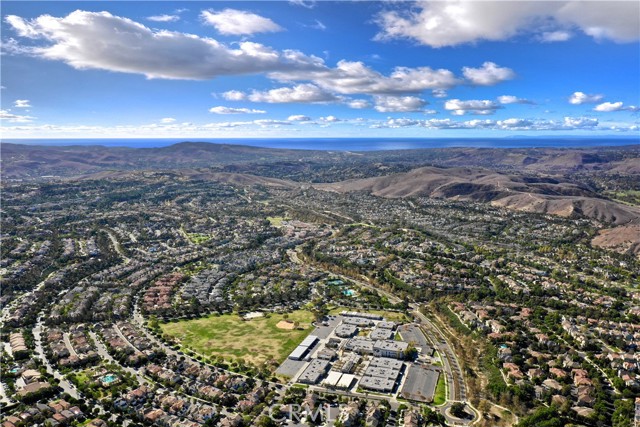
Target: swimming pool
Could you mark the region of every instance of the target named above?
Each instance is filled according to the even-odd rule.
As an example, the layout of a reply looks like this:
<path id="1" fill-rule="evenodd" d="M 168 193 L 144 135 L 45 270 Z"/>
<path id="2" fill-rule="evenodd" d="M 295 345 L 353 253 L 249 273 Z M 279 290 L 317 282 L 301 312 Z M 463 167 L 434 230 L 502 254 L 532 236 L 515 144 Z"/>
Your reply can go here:
<path id="1" fill-rule="evenodd" d="M 101 382 L 105 384 L 110 384 L 117 380 L 119 378 L 114 374 L 107 374 L 101 378 Z"/>

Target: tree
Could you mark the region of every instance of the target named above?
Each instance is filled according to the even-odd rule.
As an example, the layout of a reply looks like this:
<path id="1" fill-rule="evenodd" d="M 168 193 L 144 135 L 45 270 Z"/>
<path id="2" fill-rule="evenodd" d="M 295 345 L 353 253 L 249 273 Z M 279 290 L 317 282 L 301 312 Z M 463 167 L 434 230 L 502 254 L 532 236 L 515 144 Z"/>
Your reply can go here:
<path id="1" fill-rule="evenodd" d="M 451 407 L 451 414 L 458 418 L 463 418 L 467 415 L 465 411 L 465 407 L 466 407 L 464 403 L 456 402 Z"/>

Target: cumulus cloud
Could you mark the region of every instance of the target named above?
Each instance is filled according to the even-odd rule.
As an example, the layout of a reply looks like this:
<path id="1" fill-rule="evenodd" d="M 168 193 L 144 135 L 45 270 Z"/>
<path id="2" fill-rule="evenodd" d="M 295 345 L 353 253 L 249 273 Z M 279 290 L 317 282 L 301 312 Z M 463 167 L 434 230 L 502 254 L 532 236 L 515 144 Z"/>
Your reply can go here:
<path id="1" fill-rule="evenodd" d="M 339 122 L 342 120 L 332 115 L 328 115 L 330 116 L 322 117 L 319 119 L 321 122 L 328 123 L 334 123 Z"/>
<path id="2" fill-rule="evenodd" d="M 509 68 L 504 67 L 500 67 L 496 64 L 492 62 L 484 62 L 480 68 L 463 67 L 463 75 L 469 82 L 475 85 L 486 86 L 491 86 L 507 80 L 513 79 L 515 75 L 514 71 Z"/>
<path id="3" fill-rule="evenodd" d="M 369 108 L 371 105 L 369 101 L 362 99 L 356 99 L 348 102 L 347 104 L 350 108 L 357 109 L 362 109 Z"/>
<path id="4" fill-rule="evenodd" d="M 500 104 L 533 104 L 533 102 L 529 100 L 510 95 L 502 95 L 504 96 L 499 96 L 497 99 Z"/>
<path id="5" fill-rule="evenodd" d="M 335 102 L 339 100 L 336 96 L 312 84 L 301 84 L 293 87 L 284 87 L 261 92 L 255 91 L 248 95 L 247 99 L 254 102 L 277 103 L 326 103 Z"/>
<path id="6" fill-rule="evenodd" d="M 594 107 L 593 111 L 604 112 L 629 111 L 639 111 L 640 107 L 634 106 L 629 106 L 625 107 L 623 102 L 604 102 Z"/>
<path id="7" fill-rule="evenodd" d="M 283 29 L 270 19 L 249 12 L 232 9 L 225 9 L 220 11 L 206 10 L 200 14 L 205 23 L 211 25 L 220 33 L 224 35 L 249 35 L 257 33 L 274 32 L 282 31 Z"/>
<path id="8" fill-rule="evenodd" d="M 534 123 L 532 120 L 517 118 L 511 118 L 495 122 L 497 126 L 503 129 L 527 129 L 534 125 Z"/>
<path id="9" fill-rule="evenodd" d="M 580 117 L 576 118 L 572 117 L 565 117 L 562 121 L 550 120 L 536 120 L 520 118 L 511 118 L 503 120 L 477 119 L 462 121 L 457 121 L 450 119 L 428 119 L 424 120 L 403 118 L 395 119 L 391 119 L 381 122 L 373 123 L 370 127 L 377 128 L 391 128 L 414 127 L 421 127 L 429 129 L 447 130 L 458 129 L 479 129 L 500 130 L 523 131 L 535 131 L 539 130 L 550 131 L 585 130 L 595 130 L 598 126 L 598 119 Z M 626 130 L 630 128 L 622 126 L 621 129 Z"/>
<path id="10" fill-rule="evenodd" d="M 363 62 L 341 60 L 334 69 L 326 67 L 320 70 L 311 70 L 276 72 L 268 74 L 272 78 L 283 81 L 309 80 L 321 87 L 342 94 L 376 94 L 383 95 L 417 93 L 427 90 L 438 89 L 447 89 L 461 83 L 450 70 L 442 69 L 433 69 L 429 67 L 410 68 L 406 67 L 396 67 L 387 77 L 368 67 Z"/>
<path id="11" fill-rule="evenodd" d="M 603 95 L 597 94 L 588 94 L 581 92 L 574 92 L 569 98 L 569 103 L 571 104 L 578 105 L 588 103 L 595 103 L 599 101 L 603 98 Z"/>
<path id="12" fill-rule="evenodd" d="M 375 109 L 379 112 L 412 112 L 421 111 L 428 103 L 424 100 L 414 96 L 377 96 L 374 98 L 375 102 Z"/>
<path id="13" fill-rule="evenodd" d="M 17 115 L 10 112 L 10 110 L 0 110 L 0 120 L 6 121 L 10 123 L 28 123 L 34 120 L 35 117 L 24 115 Z"/>
<path id="14" fill-rule="evenodd" d="M 224 115 L 229 114 L 263 114 L 267 112 L 263 110 L 243 108 L 233 108 L 222 106 L 217 106 L 209 109 L 209 112 L 216 114 L 220 114 Z"/>
<path id="15" fill-rule="evenodd" d="M 155 22 L 175 22 L 179 20 L 181 18 L 177 15 L 161 14 L 163 15 L 160 15 L 150 16 L 146 18 L 147 20 Z"/>
<path id="16" fill-rule="evenodd" d="M 163 118 L 159 121 L 163 124 L 169 124 L 177 122 L 175 118 L 167 117 L 168 118 Z"/>
<path id="17" fill-rule="evenodd" d="M 31 107 L 30 102 L 29 100 L 23 99 L 17 99 L 16 101 L 15 99 L 13 106 L 17 108 L 29 108 Z"/>
<path id="18" fill-rule="evenodd" d="M 467 113 L 479 115 L 489 115 L 495 113 L 496 109 L 504 108 L 490 100 L 474 100 L 462 101 L 458 99 L 452 99 L 445 102 L 444 109 L 451 111 L 452 114 L 457 115 L 463 115 Z"/>
<path id="19" fill-rule="evenodd" d="M 592 128 L 598 126 L 598 119 L 594 118 L 580 117 L 574 118 L 576 117 L 564 117 L 563 122 L 564 126 L 568 128 L 577 129 Z"/>
<path id="20" fill-rule="evenodd" d="M 609 102 L 604 102 L 594 107 L 594 111 L 604 112 L 608 112 L 619 111 L 623 108 L 623 102 L 617 102 L 613 103 Z"/>
<path id="21" fill-rule="evenodd" d="M 240 101 L 246 99 L 246 94 L 240 91 L 235 90 L 231 90 L 231 91 L 224 92 L 222 95 L 225 99 L 233 101 Z"/>
<path id="22" fill-rule="evenodd" d="M 90 12 L 78 10 L 62 18 L 45 15 L 29 20 L 13 15 L 6 17 L 6 22 L 22 37 L 45 40 L 45 45 L 21 46 L 21 51 L 45 59 L 62 61 L 77 69 L 100 69 L 112 71 L 142 74 L 150 78 L 183 79 L 209 79 L 219 76 L 275 72 L 325 69 L 322 59 L 293 50 L 279 51 L 257 43 L 245 42 L 239 43 L 238 48 L 232 49 L 213 39 L 177 32 L 162 30 L 153 30 L 131 19 L 115 16 L 107 12 Z"/>
<path id="23" fill-rule="evenodd" d="M 381 30 L 376 36 L 377 40 L 396 39 L 408 39 L 433 47 L 451 46 L 485 40 L 505 40 L 516 35 L 533 34 L 546 41 L 560 41 L 567 38 L 568 30 L 573 29 L 579 30 L 597 39 L 610 39 L 617 42 L 627 42 L 639 39 L 638 29 L 640 25 L 640 7 L 638 2 L 620 1 L 607 1 L 589 2 L 572 0 L 543 2 L 535 1 L 492 1 L 452 0 L 448 1 L 416 2 L 412 7 L 384 11 L 378 15 L 376 21 Z M 541 28 L 546 35 L 539 35 Z"/>
<path id="24" fill-rule="evenodd" d="M 287 120 L 293 122 L 306 122 L 311 121 L 311 118 L 307 116 L 303 115 L 292 115 L 288 117 Z"/>

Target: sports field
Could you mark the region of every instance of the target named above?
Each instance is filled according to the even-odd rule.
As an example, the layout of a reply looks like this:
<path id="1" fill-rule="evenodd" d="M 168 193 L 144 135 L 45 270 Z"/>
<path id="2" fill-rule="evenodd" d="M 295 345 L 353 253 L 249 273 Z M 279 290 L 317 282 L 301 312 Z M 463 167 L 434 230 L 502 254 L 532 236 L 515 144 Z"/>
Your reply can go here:
<path id="1" fill-rule="evenodd" d="M 288 321 L 299 322 L 298 328 L 291 330 L 279 328 L 277 324 L 285 318 L 280 314 L 271 314 L 267 317 L 260 317 L 249 320 L 245 320 L 236 314 L 229 314 L 218 316 L 212 315 L 205 318 L 166 323 L 160 325 L 163 332 L 175 338 L 185 347 L 205 356 L 210 357 L 222 356 L 227 361 L 242 359 L 247 362 L 257 365 L 270 360 L 282 362 L 288 355 L 313 329 L 312 325 L 313 315 L 304 309 L 288 313 Z"/>

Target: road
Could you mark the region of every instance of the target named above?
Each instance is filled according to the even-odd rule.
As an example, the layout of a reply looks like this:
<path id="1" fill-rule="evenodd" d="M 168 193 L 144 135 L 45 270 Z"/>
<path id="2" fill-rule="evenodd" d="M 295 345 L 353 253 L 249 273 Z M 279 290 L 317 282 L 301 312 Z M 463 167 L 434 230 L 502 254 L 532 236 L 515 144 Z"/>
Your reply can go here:
<path id="1" fill-rule="evenodd" d="M 69 335 L 71 335 L 67 332 L 66 331 L 63 335 L 63 340 L 65 345 L 69 351 L 71 355 L 78 357 L 76 356 L 78 356 L 72 344 L 69 339 Z"/>
<path id="2" fill-rule="evenodd" d="M 448 341 L 445 334 L 423 314 L 419 310 L 419 306 L 411 303 L 410 307 L 415 316 L 421 321 L 423 328 L 427 329 L 425 335 L 432 340 L 435 349 L 437 350 L 441 357 L 449 389 L 447 401 L 441 410 L 450 424 L 457 425 L 467 425 L 473 422 L 479 415 L 478 411 L 467 401 L 466 394 L 466 386 L 458 358 Z M 474 412 L 475 416 L 474 420 L 463 421 L 451 416 L 448 410 L 454 402 L 464 403 Z"/>
<path id="3" fill-rule="evenodd" d="M 44 365 L 47 372 L 55 378 L 59 380 L 59 384 L 63 391 L 67 393 L 74 398 L 81 399 L 81 397 L 75 386 L 68 381 L 65 377 L 52 367 L 45 355 L 42 345 L 42 334 L 43 330 L 42 323 L 42 317 L 39 317 L 36 325 L 32 331 L 34 337 L 36 358 L 39 358 Z"/>
<path id="4" fill-rule="evenodd" d="M 102 231 L 106 232 L 110 239 L 113 245 L 115 250 L 123 259 L 125 264 L 130 262 L 132 260 L 128 257 L 127 257 L 122 248 L 119 242 L 116 237 L 111 230 L 106 229 L 102 229 Z"/>

